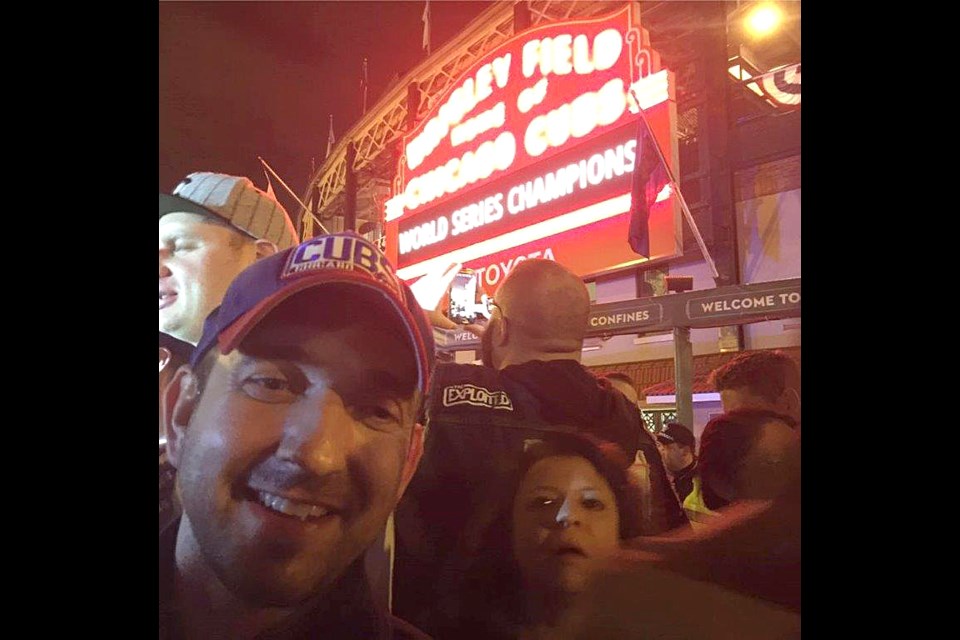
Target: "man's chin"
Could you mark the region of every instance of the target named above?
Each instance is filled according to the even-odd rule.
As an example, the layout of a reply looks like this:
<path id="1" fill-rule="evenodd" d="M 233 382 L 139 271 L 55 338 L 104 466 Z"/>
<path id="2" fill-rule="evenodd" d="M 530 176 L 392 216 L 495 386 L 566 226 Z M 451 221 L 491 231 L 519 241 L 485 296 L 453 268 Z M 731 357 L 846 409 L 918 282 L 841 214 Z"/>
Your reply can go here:
<path id="1" fill-rule="evenodd" d="M 161 318 L 159 331 L 168 335 L 176 339 L 194 346 L 199 342 L 199 334 L 190 335 L 191 332 L 179 322 L 170 321 L 166 322 Z"/>
<path id="2" fill-rule="evenodd" d="M 233 584 L 230 590 L 237 595 L 250 606 L 257 608 L 293 608 L 324 592 L 328 587 L 331 581 L 320 578 L 314 579 L 291 579 L 289 575 L 285 575 L 282 568 L 276 572 L 272 572 L 268 575 L 247 576 L 247 579 Z"/>
<path id="3" fill-rule="evenodd" d="M 161 309 L 159 316 L 159 331 L 174 337 L 182 341 L 183 324 L 178 317 L 172 316 L 174 314 L 166 313 Z"/>

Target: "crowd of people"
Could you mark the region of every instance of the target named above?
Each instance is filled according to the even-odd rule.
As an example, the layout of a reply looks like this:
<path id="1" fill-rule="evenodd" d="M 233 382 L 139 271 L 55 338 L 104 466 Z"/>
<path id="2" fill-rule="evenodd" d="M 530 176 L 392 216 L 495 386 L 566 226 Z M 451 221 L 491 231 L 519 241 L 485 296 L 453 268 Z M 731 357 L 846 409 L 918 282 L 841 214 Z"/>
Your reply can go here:
<path id="1" fill-rule="evenodd" d="M 284 207 L 246 178 L 201 171 L 160 197 L 160 488 L 159 629 L 161 638 L 650 638 L 794 638 L 800 634 L 800 375 L 796 361 L 779 352 L 743 352 L 711 375 L 725 411 L 709 420 L 698 441 L 688 426 L 674 422 L 655 435 L 645 428 L 632 379 L 595 375 L 579 362 L 591 303 L 585 285 L 573 272 L 552 260 L 528 259 L 515 267 L 495 294 L 490 321 L 480 329 L 482 365 L 438 362 L 433 330 L 452 326 L 433 309 L 424 309 L 377 246 L 351 230 L 300 240 Z"/>

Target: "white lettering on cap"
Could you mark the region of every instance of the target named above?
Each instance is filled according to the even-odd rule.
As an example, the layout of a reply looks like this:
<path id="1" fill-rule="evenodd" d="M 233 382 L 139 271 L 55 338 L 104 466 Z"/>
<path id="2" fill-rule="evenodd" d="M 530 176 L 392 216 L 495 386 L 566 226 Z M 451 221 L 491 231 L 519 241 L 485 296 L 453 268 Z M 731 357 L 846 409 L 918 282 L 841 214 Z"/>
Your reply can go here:
<path id="1" fill-rule="evenodd" d="M 281 275 L 281 280 L 322 270 L 334 269 L 354 271 L 368 274 L 374 279 L 385 283 L 399 295 L 402 295 L 402 288 L 391 266 L 374 246 L 361 237 L 346 235 L 332 235 L 318 237 L 302 244 L 293 251 Z"/>

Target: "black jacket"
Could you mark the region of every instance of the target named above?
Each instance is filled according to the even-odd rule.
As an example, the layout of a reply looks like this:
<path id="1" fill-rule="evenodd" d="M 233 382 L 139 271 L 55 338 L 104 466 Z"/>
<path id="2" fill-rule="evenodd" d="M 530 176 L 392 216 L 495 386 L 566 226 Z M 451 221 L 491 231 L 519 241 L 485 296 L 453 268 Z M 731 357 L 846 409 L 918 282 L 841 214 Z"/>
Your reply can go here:
<path id="1" fill-rule="evenodd" d="M 533 361 L 496 370 L 490 367 L 444 363 L 437 366 L 427 408 L 427 433 L 423 458 L 396 512 L 396 551 L 393 600 L 395 612 L 440 639 L 450 632 L 461 610 L 455 599 L 473 546 L 493 517 L 490 495 L 503 495 L 501 483 L 514 477 L 526 440 L 544 439 L 561 424 L 620 445 L 631 460 L 641 447 L 650 466 L 655 499 L 652 519 L 645 524 L 644 535 L 655 535 L 688 522 L 673 491 L 652 436 L 643 428 L 639 410 L 618 391 L 574 360 Z"/>
<path id="2" fill-rule="evenodd" d="M 698 474 L 697 461 L 695 458 L 694 461 L 689 465 L 680 471 L 673 479 L 673 485 L 681 504 L 691 492 L 693 488 L 693 478 Z"/>

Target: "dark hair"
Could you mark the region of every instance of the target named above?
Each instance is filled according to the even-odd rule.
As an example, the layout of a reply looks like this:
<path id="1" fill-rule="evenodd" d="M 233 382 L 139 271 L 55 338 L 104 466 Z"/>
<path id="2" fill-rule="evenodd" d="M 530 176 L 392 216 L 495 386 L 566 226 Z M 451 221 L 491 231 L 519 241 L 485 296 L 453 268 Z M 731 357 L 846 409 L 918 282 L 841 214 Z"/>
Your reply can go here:
<path id="1" fill-rule="evenodd" d="M 775 402 L 787 388 L 792 387 L 799 389 L 800 381 L 799 367 L 794 359 L 780 351 L 763 350 L 742 353 L 710 373 L 710 380 L 717 392 L 729 389 L 747 388 L 752 394 L 759 396 L 770 402 Z"/>
<path id="2" fill-rule="evenodd" d="M 761 432 L 763 425 L 773 420 L 780 421 L 795 429 L 797 423 L 792 417 L 773 411 L 763 409 L 743 408 L 724 413 L 711 419 L 704 428 L 700 441 L 700 454 L 698 460 L 698 470 L 701 480 L 701 487 L 704 503 L 710 509 L 717 509 L 726 505 L 730 502 L 719 495 L 715 489 L 717 483 L 733 484 L 743 460 L 754 445 Z"/>

